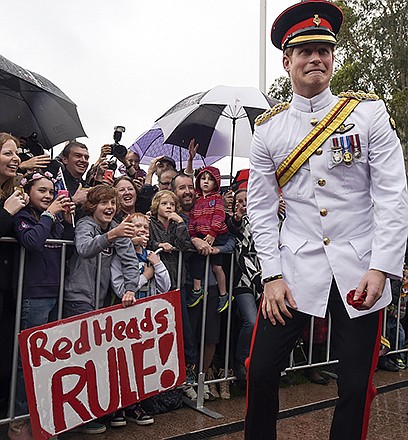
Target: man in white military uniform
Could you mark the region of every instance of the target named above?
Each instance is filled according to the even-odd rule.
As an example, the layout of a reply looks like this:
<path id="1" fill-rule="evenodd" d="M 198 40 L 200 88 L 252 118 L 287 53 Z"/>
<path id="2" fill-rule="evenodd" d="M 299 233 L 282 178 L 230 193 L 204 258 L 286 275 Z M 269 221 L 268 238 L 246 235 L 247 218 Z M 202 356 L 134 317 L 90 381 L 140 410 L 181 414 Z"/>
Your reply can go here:
<path id="1" fill-rule="evenodd" d="M 257 251 L 261 262 L 264 286 L 264 296 L 249 359 L 247 409 L 245 436 L 249 440 L 276 439 L 276 420 L 279 409 L 278 390 L 280 373 L 288 364 L 289 354 L 299 334 L 311 315 L 324 317 L 328 309 L 333 319 L 332 345 L 339 360 L 338 373 L 339 396 L 330 433 L 330 440 L 354 440 L 366 438 L 370 405 L 376 391 L 371 382 L 377 361 L 381 331 L 382 310 L 391 300 L 389 277 L 401 278 L 407 233 L 408 206 L 403 156 L 399 142 L 382 101 L 372 94 L 346 94 L 341 98 L 333 95 L 329 88 L 333 67 L 336 36 L 344 19 L 341 10 L 331 2 L 308 0 L 290 7 L 277 18 L 272 28 L 272 43 L 283 51 L 283 65 L 290 77 L 294 94 L 292 102 L 273 108 L 258 119 L 251 149 L 251 164 L 248 194 L 248 211 Z M 279 185 L 286 204 L 287 217 L 279 233 L 278 225 Z"/>

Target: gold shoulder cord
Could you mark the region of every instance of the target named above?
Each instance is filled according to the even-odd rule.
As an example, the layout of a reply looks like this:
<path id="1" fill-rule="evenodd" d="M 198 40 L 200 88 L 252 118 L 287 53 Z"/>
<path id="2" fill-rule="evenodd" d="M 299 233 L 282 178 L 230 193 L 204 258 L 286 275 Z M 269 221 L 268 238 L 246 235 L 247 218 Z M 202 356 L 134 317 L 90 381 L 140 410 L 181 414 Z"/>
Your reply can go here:
<path id="1" fill-rule="evenodd" d="M 289 108 L 290 104 L 289 102 L 282 102 L 277 104 L 273 107 L 267 110 L 260 115 L 255 119 L 255 123 L 257 126 L 262 124 L 268 120 L 272 117 Z"/>
<path id="2" fill-rule="evenodd" d="M 356 92 L 352 90 L 349 90 L 345 92 L 341 92 L 338 96 L 341 98 L 352 98 L 357 99 L 361 101 L 368 100 L 378 100 L 380 99 L 378 95 L 372 92 L 368 93 L 360 90 Z"/>

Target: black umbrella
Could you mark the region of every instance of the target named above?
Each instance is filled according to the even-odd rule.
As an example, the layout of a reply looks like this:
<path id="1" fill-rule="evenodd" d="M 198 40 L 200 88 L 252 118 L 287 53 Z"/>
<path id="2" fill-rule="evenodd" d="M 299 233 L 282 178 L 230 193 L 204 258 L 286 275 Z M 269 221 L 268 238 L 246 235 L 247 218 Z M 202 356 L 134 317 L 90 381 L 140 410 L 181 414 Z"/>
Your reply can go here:
<path id="1" fill-rule="evenodd" d="M 243 157 L 249 157 L 249 153 L 255 118 L 269 108 L 278 102 L 262 93 L 254 87 L 235 87 L 219 85 L 208 91 L 189 96 L 176 104 L 155 122 L 163 129 L 165 143 L 177 145 L 187 148 L 192 137 L 199 145 L 198 153 L 204 157 L 211 156 L 231 156 L 231 180 L 232 176 L 233 160 L 234 156 Z"/>
<path id="2" fill-rule="evenodd" d="M 0 131 L 8 132 L 18 137 L 29 137 L 33 132 L 37 133 L 37 140 L 47 149 L 51 149 L 54 145 L 86 135 L 81 124 L 75 105 L 61 90 L 48 80 L 40 75 L 23 68 L 17 65 L 0 55 Z"/>

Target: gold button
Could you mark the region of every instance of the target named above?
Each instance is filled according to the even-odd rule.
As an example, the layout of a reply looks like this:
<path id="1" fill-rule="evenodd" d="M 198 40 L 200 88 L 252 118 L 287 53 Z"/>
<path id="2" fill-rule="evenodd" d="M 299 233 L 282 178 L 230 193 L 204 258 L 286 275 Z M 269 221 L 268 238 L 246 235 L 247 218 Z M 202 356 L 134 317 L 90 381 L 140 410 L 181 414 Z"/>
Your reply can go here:
<path id="1" fill-rule="evenodd" d="M 328 212 L 326 208 L 325 210 L 324 208 L 320 210 L 320 215 L 324 217 L 325 216 L 327 216 Z"/>
<path id="2" fill-rule="evenodd" d="M 330 244 L 330 239 L 326 237 L 323 239 L 324 246 L 325 244 L 326 246 Z"/>
<path id="3" fill-rule="evenodd" d="M 319 120 L 316 118 L 312 118 L 310 121 L 310 122 L 312 126 L 316 126 L 318 124 Z"/>
<path id="4" fill-rule="evenodd" d="M 322 155 L 323 151 L 322 148 L 318 148 L 315 152 L 315 154 L 319 156 Z"/>
<path id="5" fill-rule="evenodd" d="M 321 187 L 326 185 L 326 181 L 323 179 L 319 179 L 318 181 L 318 185 L 321 186 Z"/>

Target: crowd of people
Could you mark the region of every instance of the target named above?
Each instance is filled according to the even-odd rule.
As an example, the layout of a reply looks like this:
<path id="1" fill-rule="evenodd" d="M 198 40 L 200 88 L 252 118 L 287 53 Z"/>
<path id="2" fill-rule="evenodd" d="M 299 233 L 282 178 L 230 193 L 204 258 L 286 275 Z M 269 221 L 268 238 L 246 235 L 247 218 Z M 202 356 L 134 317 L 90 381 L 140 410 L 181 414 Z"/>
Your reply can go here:
<path id="1" fill-rule="evenodd" d="M 11 135 L 0 133 L 1 237 L 14 237 L 26 249 L 21 320 L 21 330 L 57 320 L 60 275 L 61 246 L 46 243 L 47 239 L 72 239 L 75 245 L 68 251 L 64 284 L 63 317 L 70 317 L 120 302 L 126 307 L 131 306 L 140 298 L 180 287 L 186 367 L 186 383 L 182 391 L 189 399 L 196 399 L 197 368 L 201 328 L 203 297 L 207 294 L 206 326 L 203 367 L 207 380 L 235 375 L 239 381 L 246 382 L 245 360 L 249 357 L 252 334 L 263 289 L 261 272 L 246 211 L 248 170 L 239 171 L 232 184 L 222 191 L 220 172 L 214 165 L 193 171 L 192 164 L 197 148 L 193 139 L 190 144 L 188 165 L 185 170 L 177 170 L 173 158 L 161 156 L 152 160 L 146 173 L 139 168 L 140 155 L 131 150 L 123 157 L 116 177 L 108 171 L 111 163 L 109 145 L 103 145 L 97 162 L 89 168 L 89 154 L 87 146 L 77 141 L 69 142 L 55 161 L 44 155 L 38 161 L 30 159 L 22 162 L 19 153 L 20 141 Z M 1 243 L 1 313 L 5 318 L 14 308 L 18 249 L 13 243 Z M 154 423 L 148 402 L 141 402 L 112 414 L 111 427 L 123 427 L 129 420 L 142 425 Z M 226 322 L 224 311 L 233 304 L 235 321 L 228 373 L 216 358 L 223 359 L 227 349 L 220 335 Z M 15 415 L 28 414 L 28 407 L 21 362 L 19 358 L 16 391 Z M 229 381 L 204 386 L 204 399 L 230 398 Z M 29 423 L 25 419 L 10 422 L 9 439 L 31 439 Z M 96 434 L 106 431 L 106 426 L 98 421 L 91 421 L 79 428 L 83 433 Z M 389 362 L 397 370 L 405 366 L 403 356 L 387 359 L 386 368 L 381 361 L 380 368 L 390 369 Z M 229 296 L 228 274 L 230 269 L 231 253 L 234 253 L 233 295 Z M 285 205 L 281 196 L 276 218 L 280 224 L 285 221 Z M 10 323 L 2 320 L 6 326 L 4 334 L 10 348 L 13 337 Z M 100 285 L 96 287 L 97 255 L 101 255 Z M 58 191 L 58 175 L 62 173 L 67 193 Z M 314 382 L 327 384 L 328 380 L 314 373 L 308 377 Z M 404 321 L 400 322 L 399 348 L 404 345 Z M 209 271 L 205 290 L 205 264 L 209 255 Z M 3 398 L 9 392 L 7 379 L 2 385 Z M 307 325 L 301 338 L 308 343 Z M 390 318 L 389 331 L 396 330 Z M 317 323 L 315 333 L 319 335 L 321 326 Z M 8 364 L 4 370 L 4 379 L 9 371 Z M 400 282 L 398 292 L 404 292 Z"/>
<path id="2" fill-rule="evenodd" d="M 329 439 L 366 439 L 370 404 L 375 394 L 372 380 L 375 367 L 393 372 L 406 368 L 407 315 L 408 270 L 402 263 L 407 238 L 406 217 L 408 201 L 401 148 L 383 104 L 375 95 L 349 92 L 337 98 L 329 89 L 333 68 L 335 39 L 344 18 L 341 10 L 329 1 L 307 0 L 290 7 L 279 16 L 272 27 L 272 43 L 283 52 L 283 66 L 290 76 L 293 92 L 292 104 L 278 105 L 258 118 L 250 154 L 251 169 L 239 171 L 233 181 L 223 188 L 219 169 L 210 165 L 194 171 L 192 163 L 199 147 L 192 138 L 186 168 L 178 170 L 174 159 L 163 155 L 153 159 L 145 172 L 140 167 L 141 151 L 134 149 L 116 156 L 108 144 L 102 146 L 98 160 L 90 167 L 88 146 L 71 140 L 54 160 L 45 154 L 27 154 L 23 140 L 0 132 L 0 237 L 14 237 L 18 245 L 9 240 L 0 242 L 0 343 L 4 349 L 0 398 L 7 403 L 9 390 L 18 274 L 22 281 L 21 330 L 84 313 L 116 303 L 130 308 L 141 298 L 180 288 L 186 381 L 181 390 L 170 390 L 114 412 L 108 422 L 113 428 L 124 427 L 129 421 L 142 425 L 153 424 L 156 409 L 169 410 L 180 406 L 182 393 L 191 400 L 197 399 L 197 373 L 204 373 L 210 384 L 204 384 L 204 400 L 230 399 L 229 380 L 210 381 L 235 377 L 248 388 L 245 436 L 248 440 L 276 439 L 280 381 L 293 348 L 300 345 L 306 364 L 327 360 L 328 314 L 332 319 L 330 360 L 339 360 L 334 370 L 326 372 L 310 367 L 306 376 L 316 384 L 326 385 L 332 376 L 337 379 L 339 394 Z M 14 413 L 15 417 L 29 413 L 20 356 L 18 358 Z M 9 424 L 9 440 L 33 440 L 29 421 L 18 417 Z M 76 429 L 85 434 L 99 434 L 106 431 L 105 420 L 92 420 Z M 66 270 L 61 278 L 62 245 L 48 240 L 73 240 L 64 262 Z M 229 310 L 232 314 L 232 344 L 226 346 L 225 332 Z M 25 249 L 24 273 L 18 262 L 20 249 Z M 59 310 L 59 294 L 63 283 L 63 310 Z M 384 326 L 385 338 L 380 337 Z"/>
<path id="3" fill-rule="evenodd" d="M 222 198 L 220 171 L 211 166 L 193 172 L 192 164 L 197 148 L 193 140 L 189 146 L 190 157 L 185 170 L 177 170 L 173 158 L 162 156 L 155 158 L 145 172 L 139 167 L 140 155 L 129 150 L 115 174 L 108 171 L 116 161 L 111 154 L 109 145 L 102 146 L 100 156 L 94 165 L 89 166 L 89 151 L 85 144 L 75 141 L 69 142 L 58 157 L 52 160 L 45 154 L 29 158 L 21 157 L 20 139 L 0 133 L 1 237 L 14 237 L 25 250 L 25 260 L 22 299 L 21 330 L 56 320 L 58 316 L 58 298 L 61 282 L 64 286 L 62 317 L 76 316 L 116 302 L 126 307 L 133 305 L 140 298 L 180 287 L 186 367 L 185 395 L 196 400 L 197 368 L 201 328 L 203 297 L 207 293 L 207 299 L 204 370 L 209 378 L 228 376 L 222 365 L 214 366 L 225 311 L 235 295 L 237 305 L 242 312 L 242 325 L 230 363 L 241 380 L 245 380 L 244 362 L 249 353 L 249 344 L 261 290 L 260 277 L 246 214 L 246 178 L 239 182 L 234 197 L 228 190 Z M 12 243 L 1 243 L 1 315 L 11 317 L 15 309 L 19 247 Z M 110 422 L 113 427 L 124 426 L 130 420 L 141 425 L 151 424 L 155 420 L 148 412 L 149 402 L 142 402 L 115 412 Z M 16 416 L 29 413 L 21 362 L 19 357 L 17 377 L 15 411 Z M 10 422 L 9 439 L 31 439 L 29 423 L 24 419 Z M 205 399 L 230 398 L 229 381 L 219 385 L 205 386 Z M 46 243 L 47 239 L 73 240 L 74 246 L 68 247 L 65 278 L 61 280 L 61 245 Z M 232 297 L 228 296 L 227 273 L 231 258 L 223 257 L 237 251 L 234 285 L 238 288 Z M 105 431 L 106 425 L 93 420 L 80 428 L 83 433 L 97 434 Z M 13 324 L 2 319 L 6 331 L 3 336 L 9 349 L 5 362 L 11 359 Z M 10 364 L 3 369 L 2 398 L 8 394 Z M 205 291 L 205 259 L 210 255 L 210 268 L 207 291 Z M 101 258 L 100 282 L 96 287 L 96 274 L 99 254 Z M 61 173 L 65 191 L 61 191 Z"/>
<path id="4" fill-rule="evenodd" d="M 331 336 L 330 360 L 338 360 L 333 369 L 309 368 L 304 373 L 309 380 L 323 386 L 336 377 L 339 393 L 330 433 L 330 440 L 366 439 L 370 406 L 375 393 L 372 381 L 375 367 L 395 373 L 407 367 L 408 295 L 407 249 L 403 266 L 403 252 L 406 248 L 408 200 L 400 143 L 383 102 L 373 93 L 348 92 L 336 97 L 330 90 L 337 36 L 343 21 L 343 14 L 336 4 L 323 0 L 304 0 L 282 12 L 272 25 L 271 42 L 282 51 L 282 65 L 290 78 L 293 97 L 291 103 L 282 103 L 257 118 L 250 154 L 251 170 L 240 170 L 233 181 L 223 186 L 219 168 L 211 165 L 194 171 L 193 162 L 199 146 L 191 139 L 186 169 L 179 169 L 173 157 L 157 156 L 144 171 L 140 166 L 142 152 L 136 147 L 117 154 L 109 143 L 101 147 L 97 161 L 91 165 L 87 145 L 72 139 L 54 160 L 38 144 L 34 150 L 28 139 L 0 132 L 0 238 L 13 238 L 0 241 L 0 344 L 3 348 L 0 375 L 0 411 L 6 416 L 10 395 L 16 318 L 20 323 L 20 331 L 115 304 L 131 307 L 141 298 L 180 289 L 186 382 L 181 389 L 171 390 L 120 409 L 104 420 L 92 420 L 75 429 L 84 434 L 103 434 L 107 422 L 114 428 L 125 427 L 129 421 L 143 426 L 152 424 L 156 413 L 180 407 L 182 395 L 196 401 L 198 373 L 204 373 L 209 384 L 204 384 L 204 400 L 230 399 L 229 379 L 233 377 L 247 388 L 246 440 L 276 439 L 279 408 L 279 384 L 294 346 L 305 364 L 328 361 L 327 338 Z M 14 401 L 8 432 L 9 440 L 33 440 L 29 418 L 22 417 L 29 412 L 21 358 L 18 354 Z M 58 240 L 71 241 L 61 272 L 62 246 Z M 230 330 L 232 344 L 222 336 Z M 22 294 L 22 303 L 17 305 L 17 290 Z M 227 330 L 229 311 L 233 325 Z M 60 309 L 61 287 L 64 305 Z"/>

